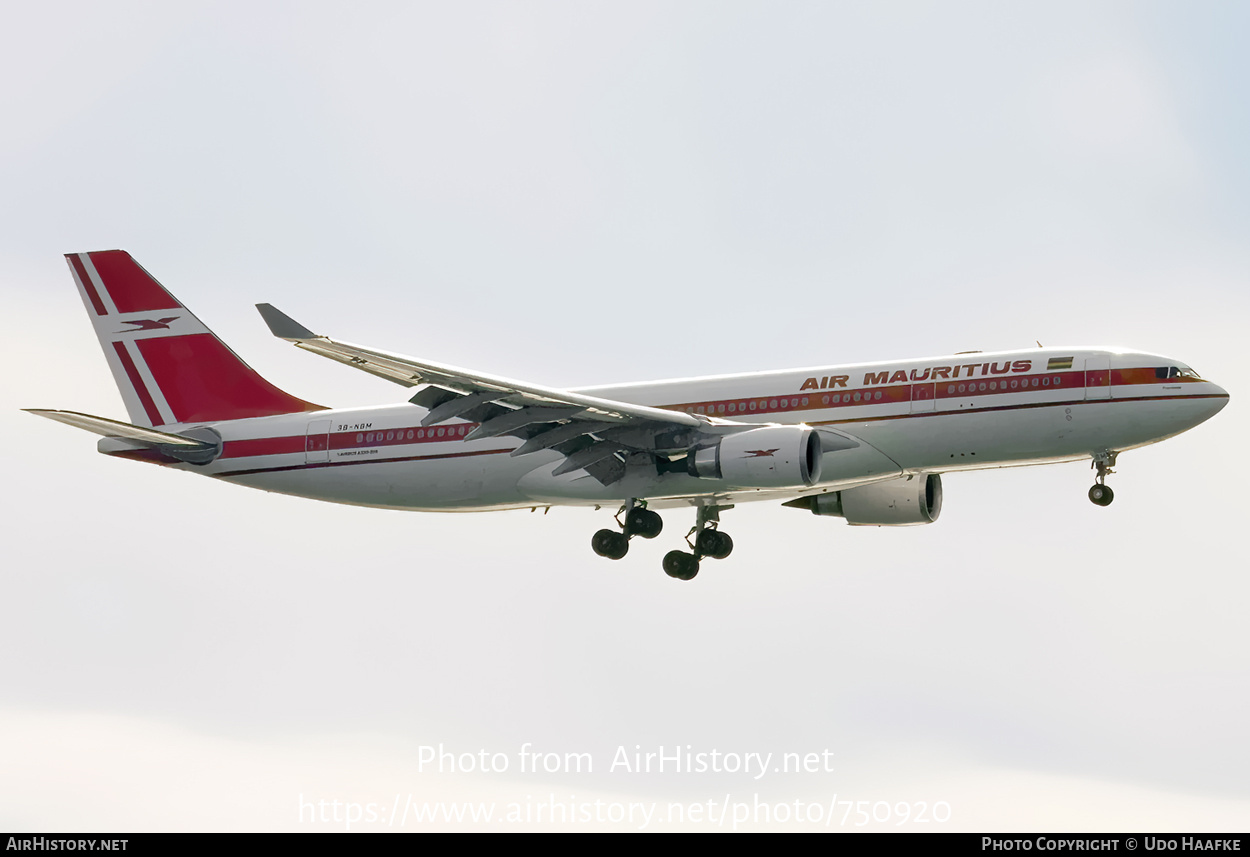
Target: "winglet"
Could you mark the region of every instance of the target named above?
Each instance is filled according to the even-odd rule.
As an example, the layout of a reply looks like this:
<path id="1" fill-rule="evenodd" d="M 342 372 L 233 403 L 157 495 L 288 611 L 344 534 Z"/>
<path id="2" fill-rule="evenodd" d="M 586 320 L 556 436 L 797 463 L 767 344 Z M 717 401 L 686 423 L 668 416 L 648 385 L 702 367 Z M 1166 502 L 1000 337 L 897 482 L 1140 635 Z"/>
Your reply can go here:
<path id="1" fill-rule="evenodd" d="M 315 334 L 273 306 L 267 303 L 260 303 L 255 306 L 275 337 L 291 341 L 297 341 L 318 338 Z"/>

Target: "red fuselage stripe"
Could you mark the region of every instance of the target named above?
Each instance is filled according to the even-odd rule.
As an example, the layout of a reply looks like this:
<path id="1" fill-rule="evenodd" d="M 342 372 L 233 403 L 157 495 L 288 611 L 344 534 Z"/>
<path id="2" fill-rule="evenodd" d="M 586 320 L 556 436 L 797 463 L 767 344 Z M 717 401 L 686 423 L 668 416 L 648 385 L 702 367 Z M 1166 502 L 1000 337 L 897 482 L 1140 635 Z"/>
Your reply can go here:
<path id="1" fill-rule="evenodd" d="M 783 395 L 740 397 L 662 406 L 666 409 L 726 418 L 797 411 L 810 411 L 904 403 L 919 401 L 969 398 L 1060 390 L 1107 389 L 1107 371 L 1055 371 L 1039 374 L 982 377 L 830 390 L 813 390 Z M 1194 383 L 1192 378 L 1158 379 L 1154 367 L 1112 370 L 1111 381 L 1113 386 Z"/>
<path id="2" fill-rule="evenodd" d="M 324 433 L 294 436 L 229 441 L 224 445 L 221 458 L 239 458 L 278 454 L 353 449 L 459 441 L 475 427 L 477 423 L 461 423 L 436 429 L 413 426 L 385 430 L 347 431 L 328 434 Z"/>
<path id="3" fill-rule="evenodd" d="M 1084 399 L 1049 402 L 1038 402 L 1003 405 L 980 406 L 968 409 L 944 411 L 940 410 L 904 413 L 900 414 L 830 420 L 813 421 L 809 424 L 814 426 L 934 417 L 954 416 L 1020 410 L 1078 405 L 1102 405 L 1131 402 L 1194 400 L 1197 399 L 1228 398 L 1227 394 L 1196 394 L 1188 395 L 1121 397 L 1113 399 Z"/>

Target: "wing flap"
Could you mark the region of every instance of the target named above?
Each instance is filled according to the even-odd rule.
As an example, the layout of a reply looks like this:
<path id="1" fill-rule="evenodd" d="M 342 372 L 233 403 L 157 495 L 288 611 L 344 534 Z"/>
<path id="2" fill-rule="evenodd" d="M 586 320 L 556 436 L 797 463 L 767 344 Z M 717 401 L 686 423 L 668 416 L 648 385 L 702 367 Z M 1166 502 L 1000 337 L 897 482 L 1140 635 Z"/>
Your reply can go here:
<path id="1" fill-rule="evenodd" d="M 552 475 L 556 477 L 579 469 L 583 469 L 626 449 L 618 444 L 607 441 L 603 441 L 594 443 L 568 455 L 565 461 L 560 464 L 553 470 Z"/>

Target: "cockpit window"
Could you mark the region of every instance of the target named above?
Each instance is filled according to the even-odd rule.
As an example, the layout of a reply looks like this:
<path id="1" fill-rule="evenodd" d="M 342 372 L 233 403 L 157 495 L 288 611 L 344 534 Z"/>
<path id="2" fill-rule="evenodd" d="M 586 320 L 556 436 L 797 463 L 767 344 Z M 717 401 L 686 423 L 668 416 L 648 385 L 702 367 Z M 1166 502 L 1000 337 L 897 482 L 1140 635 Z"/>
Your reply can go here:
<path id="1" fill-rule="evenodd" d="M 1155 375 L 1158 380 L 1165 380 L 1179 378 L 1188 378 L 1196 380 L 1200 380 L 1199 373 L 1188 367 L 1169 366 L 1171 367 L 1159 367 L 1155 368 Z"/>

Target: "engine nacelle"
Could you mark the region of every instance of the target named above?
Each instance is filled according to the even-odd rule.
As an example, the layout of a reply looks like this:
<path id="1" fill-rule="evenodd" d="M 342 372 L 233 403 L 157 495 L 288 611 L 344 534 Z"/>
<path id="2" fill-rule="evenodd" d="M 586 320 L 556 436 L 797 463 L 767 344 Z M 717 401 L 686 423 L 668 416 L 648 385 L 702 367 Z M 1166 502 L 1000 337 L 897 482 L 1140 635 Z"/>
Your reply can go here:
<path id="1" fill-rule="evenodd" d="M 724 436 L 716 445 L 695 450 L 687 456 L 687 472 L 696 477 L 722 480 L 734 486 L 758 488 L 805 487 L 817 483 L 820 475 L 822 451 L 820 439 L 815 431 L 805 426 L 767 426 Z"/>
<path id="2" fill-rule="evenodd" d="M 898 479 L 805 498 L 785 504 L 810 509 L 814 514 L 844 517 L 850 525 L 898 526 L 926 524 L 936 521 L 940 513 L 942 502 L 942 487 L 939 473 L 905 476 Z"/>

